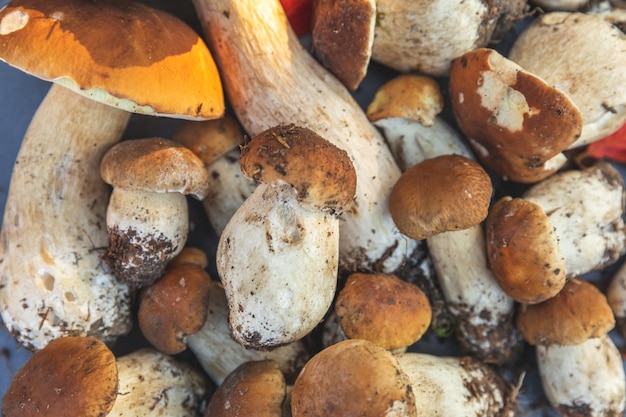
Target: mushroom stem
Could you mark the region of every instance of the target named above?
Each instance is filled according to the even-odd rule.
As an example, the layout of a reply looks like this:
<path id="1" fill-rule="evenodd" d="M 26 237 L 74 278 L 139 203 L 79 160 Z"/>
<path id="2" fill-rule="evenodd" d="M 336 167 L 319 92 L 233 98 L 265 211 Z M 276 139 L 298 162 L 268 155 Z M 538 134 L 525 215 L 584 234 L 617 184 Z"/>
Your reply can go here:
<path id="1" fill-rule="evenodd" d="M 251 0 L 194 0 L 194 4 L 221 72 L 226 91 L 234 110 L 246 131 L 253 136 L 273 125 L 292 123 L 309 128 L 349 154 L 358 176 L 356 197 L 350 211 L 346 213 L 341 224 L 340 247 L 340 268 L 348 270 L 375 269 L 377 265 L 382 265 L 383 272 L 393 272 L 415 248 L 416 242 L 401 235 L 393 223 L 386 204 L 391 188 L 401 174 L 383 139 L 368 121 L 363 111 L 342 84 L 321 66 L 302 46 L 290 27 L 280 3 L 276 0 L 255 1 Z"/>
<path id="2" fill-rule="evenodd" d="M 128 332 L 131 326 L 130 312 L 131 294 L 129 287 L 114 276 L 101 259 L 108 243 L 105 218 L 110 189 L 101 179 L 97 168 L 105 151 L 120 140 L 130 116 L 128 112 L 84 98 L 63 87 L 53 85 L 34 116 L 26 133 L 13 171 L 0 240 L 0 312 L 5 325 L 21 344 L 30 349 L 40 349 L 53 339 L 66 335 L 89 335 L 109 341 Z"/>

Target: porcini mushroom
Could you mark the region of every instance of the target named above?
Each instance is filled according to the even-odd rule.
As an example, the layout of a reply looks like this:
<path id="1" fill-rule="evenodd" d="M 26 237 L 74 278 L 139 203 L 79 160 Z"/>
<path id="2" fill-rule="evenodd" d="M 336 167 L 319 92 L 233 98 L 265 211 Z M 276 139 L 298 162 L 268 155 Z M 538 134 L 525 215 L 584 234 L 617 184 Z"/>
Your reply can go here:
<path id="1" fill-rule="evenodd" d="M 233 337 L 245 346 L 259 349 L 276 347 L 300 339 L 310 332 L 322 319 L 332 302 L 337 284 L 339 240 L 339 215 L 349 208 L 356 188 L 356 175 L 347 153 L 331 144 L 312 130 L 292 125 L 274 127 L 260 133 L 242 148 L 241 163 L 243 174 L 260 184 L 231 218 L 219 239 L 216 258 L 217 271 L 224 286 L 229 305 L 229 321 Z"/>
<path id="2" fill-rule="evenodd" d="M 143 138 L 123 141 L 113 146 L 105 153 L 100 164 L 100 175 L 105 182 L 113 186 L 106 213 L 106 223 L 109 236 L 108 248 L 105 259 L 117 277 L 126 281 L 135 287 L 142 287 L 153 283 L 162 276 L 166 266 L 185 246 L 189 230 L 189 215 L 186 194 L 202 200 L 208 192 L 208 174 L 202 162 L 192 151 L 180 144 L 164 138 Z"/>
<path id="3" fill-rule="evenodd" d="M 622 264 L 611 277 L 606 293 L 609 304 L 614 314 L 616 322 L 616 326 L 622 335 L 626 335 L 626 266 Z"/>
<path id="4" fill-rule="evenodd" d="M 279 1 L 225 0 L 215 1 L 195 0 L 194 4 L 209 44 L 221 70 L 226 92 L 235 113 L 246 131 L 253 136 L 273 126 L 290 123 L 309 128 L 323 136 L 334 145 L 348 152 L 358 176 L 356 197 L 341 223 L 340 246 L 340 262 L 342 271 L 376 270 L 391 272 L 401 265 L 418 244 L 401 235 L 390 217 L 386 203 L 391 188 L 399 176 L 400 172 L 382 137 L 367 120 L 362 110 L 345 87 L 318 63 L 303 47 L 291 29 Z"/>
<path id="5" fill-rule="evenodd" d="M 204 42 L 190 27 L 170 15 L 133 2 L 29 1 L 15 0 L 0 11 L 0 58 L 9 64 L 38 77 L 55 82 L 34 116 L 26 133 L 13 173 L 2 228 L 0 274 L 0 314 L 9 331 L 26 347 L 38 350 L 49 341 L 62 335 L 87 334 L 111 341 L 130 330 L 131 291 L 127 285 L 117 280 L 102 262 L 100 248 L 107 247 L 107 233 L 103 227 L 110 188 L 99 178 L 97 167 L 106 149 L 119 141 L 130 116 L 129 111 L 189 118 L 208 118 L 222 116 L 224 100 L 217 68 Z"/>

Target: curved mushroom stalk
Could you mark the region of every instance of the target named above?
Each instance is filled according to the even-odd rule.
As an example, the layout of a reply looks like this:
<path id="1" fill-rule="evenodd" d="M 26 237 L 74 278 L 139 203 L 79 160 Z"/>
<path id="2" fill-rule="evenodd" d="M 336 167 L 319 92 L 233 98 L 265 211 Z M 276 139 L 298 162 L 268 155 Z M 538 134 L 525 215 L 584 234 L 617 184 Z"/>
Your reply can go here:
<path id="1" fill-rule="evenodd" d="M 618 416 L 623 414 L 626 402 L 626 379 L 621 354 L 607 333 L 601 337 L 589 339 L 582 343 L 568 346 L 556 344 L 536 347 L 537 361 L 543 389 L 550 403 L 564 416 L 576 416 L 583 415 L 592 417 L 601 416 Z"/>
<path id="2" fill-rule="evenodd" d="M 117 279 L 102 260 L 103 250 L 107 245 L 107 234 L 104 227 L 110 188 L 100 178 L 96 168 L 107 149 L 120 140 L 131 113 L 86 99 L 62 87 L 53 85 L 34 116 L 26 133 L 14 168 L 3 221 L 0 243 L 0 313 L 7 328 L 21 344 L 30 349 L 40 349 L 53 339 L 66 335 L 89 335 L 110 341 L 128 332 L 131 326 L 131 292 L 129 287 Z"/>
<path id="3" fill-rule="evenodd" d="M 400 172 L 381 136 L 369 123 L 362 110 L 347 90 L 306 51 L 290 28 L 280 3 L 276 0 L 255 1 L 251 0 L 196 0 L 194 3 L 209 43 L 220 67 L 227 93 L 234 110 L 246 131 L 253 136 L 271 126 L 287 123 L 293 123 L 307 127 L 321 135 L 336 146 L 348 152 L 358 176 L 356 197 L 349 212 L 341 219 L 340 258 L 341 268 L 351 271 L 382 268 L 383 272 L 391 272 L 401 265 L 418 244 L 399 233 L 389 214 L 386 202 L 390 191 Z"/>

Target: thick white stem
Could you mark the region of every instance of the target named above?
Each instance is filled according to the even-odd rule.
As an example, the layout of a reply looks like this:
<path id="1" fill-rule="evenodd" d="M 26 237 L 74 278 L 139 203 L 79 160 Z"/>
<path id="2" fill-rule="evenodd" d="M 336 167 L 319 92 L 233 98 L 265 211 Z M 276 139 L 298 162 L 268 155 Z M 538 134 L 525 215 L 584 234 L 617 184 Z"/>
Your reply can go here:
<path id="1" fill-rule="evenodd" d="M 109 341 L 129 331 L 131 326 L 130 309 L 131 294 L 128 286 L 117 279 L 101 259 L 108 244 L 105 216 L 110 189 L 100 178 L 99 163 L 106 150 L 120 140 L 129 118 L 129 113 L 82 97 L 54 84 L 33 118 L 23 141 L 12 176 L 0 241 L 0 313 L 5 324 L 18 341 L 29 348 L 40 349 L 53 339 L 67 335 L 89 335 Z"/>
<path id="2" fill-rule="evenodd" d="M 381 136 L 368 121 L 363 111 L 345 88 L 304 49 L 290 27 L 280 3 L 276 0 L 195 0 L 194 3 L 212 51 L 220 67 L 227 95 L 239 119 L 247 132 L 252 136 L 268 128 L 279 124 L 292 123 L 309 128 L 349 154 L 357 174 L 357 188 L 356 197 L 351 210 L 342 217 L 340 241 L 340 260 L 342 268 L 351 270 L 381 268 L 389 272 L 395 270 L 415 248 L 416 243 L 402 236 L 394 225 L 388 210 L 388 199 L 391 189 L 401 173 Z"/>

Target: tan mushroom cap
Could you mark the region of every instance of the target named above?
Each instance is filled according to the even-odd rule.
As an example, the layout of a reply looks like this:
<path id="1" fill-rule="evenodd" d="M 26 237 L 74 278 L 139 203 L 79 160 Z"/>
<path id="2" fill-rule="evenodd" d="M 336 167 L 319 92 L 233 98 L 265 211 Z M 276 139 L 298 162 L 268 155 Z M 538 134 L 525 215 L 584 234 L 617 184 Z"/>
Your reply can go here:
<path id="1" fill-rule="evenodd" d="M 310 129 L 291 124 L 272 127 L 260 133 L 243 147 L 240 160 L 242 171 L 245 176 L 261 183 L 290 184 L 295 188 L 298 201 L 305 206 L 336 213 L 342 213 L 350 207 L 356 191 L 356 173 L 347 152 L 335 146 Z"/>
<path id="2" fill-rule="evenodd" d="M 376 22 L 376 3 L 372 0 L 350 0 L 346 1 L 320 0 L 313 3 L 313 10 L 311 20 L 312 50 L 317 59 L 331 72 L 350 90 L 355 91 L 366 75 L 371 56 L 374 39 L 374 29 Z"/>
<path id="3" fill-rule="evenodd" d="M 167 265 L 167 269 L 172 269 L 181 265 L 189 265 L 197 267 L 201 269 L 205 269 L 209 263 L 208 258 L 205 252 L 201 249 L 196 247 L 191 246 L 187 246 L 182 249 L 180 253 L 175 256 Z"/>
<path id="4" fill-rule="evenodd" d="M 179 353 L 185 350 L 187 337 L 200 331 L 206 320 L 208 314 L 211 278 L 205 270 L 192 263 L 174 261 L 175 265 L 169 266 L 165 274 L 155 282 L 148 286 L 142 288 L 139 293 L 138 325 L 145 338 L 157 349 L 163 353 L 171 355 Z"/>
<path id="5" fill-rule="evenodd" d="M 340 290 L 335 305 L 335 309 L 340 325 L 346 336 L 352 339 L 364 339 L 375 343 L 388 350 L 394 350 L 407 347 L 415 343 L 422 337 L 429 327 L 432 319 L 432 310 L 426 294 L 416 285 L 400 279 L 394 275 L 378 273 L 353 273 L 347 279 L 344 287 Z"/>
<path id="6" fill-rule="evenodd" d="M 458 155 L 443 155 L 422 161 L 405 171 L 398 180 L 391 191 L 389 202 L 391 215 L 396 225 L 403 234 L 417 240 L 421 240 L 446 231 L 462 230 L 481 223 L 487 216 L 493 188 L 490 177 L 478 163 L 466 157 Z"/>
<path id="7" fill-rule="evenodd" d="M 582 343 L 588 339 L 603 336 L 615 327 L 615 317 L 605 295 L 594 285 L 584 279 L 576 278 L 571 278 L 557 295 L 541 303 L 522 306 L 516 320 L 516 325 L 523 338 L 531 345 L 573 345 Z"/>
<path id="8" fill-rule="evenodd" d="M 262 360 L 245 362 L 240 365 L 227 376 L 212 396 L 204 417 L 243 417 L 247 416 L 270 417 L 279 417 L 283 415 L 283 406 L 287 393 L 287 387 L 284 375 L 275 361 L 268 359 Z"/>
<path id="9" fill-rule="evenodd" d="M 417 121 L 424 126 L 431 126 L 434 122 L 437 115 L 443 110 L 444 100 L 439 84 L 434 78 L 428 76 L 412 74 L 403 74 L 393 78 L 382 85 L 376 92 L 367 109 L 367 117 L 372 122 L 387 118 L 398 117 Z"/>
<path id="10" fill-rule="evenodd" d="M 358 339 L 348 339 L 327 347 L 312 357 L 305 365 L 296 380 L 293 389 L 291 403 L 292 417 L 359 416 L 363 417 L 396 416 L 410 416 L 417 415 L 415 399 L 409 380 L 392 353 L 369 341 Z"/>
<path id="11" fill-rule="evenodd" d="M 154 138 L 136 139 L 123 141 L 111 147 L 103 157 L 100 167 L 100 174 L 104 181 L 117 188 L 132 190 L 139 190 L 155 192 L 177 192 L 187 195 L 189 194 L 200 200 L 208 193 L 208 173 L 200 159 L 189 149 L 182 145 L 168 139 L 153 137 Z"/>
<path id="12" fill-rule="evenodd" d="M 14 376 L 2 402 L 2 417 L 58 416 L 73 417 L 98 416 L 106 416 L 114 405 L 118 392 L 118 371 L 114 354 L 102 341 L 92 337 L 67 336 L 53 340 L 32 356 Z"/>
<path id="13" fill-rule="evenodd" d="M 558 294 L 566 283 L 566 267 L 560 252 L 558 240 L 549 219 L 540 206 L 526 199 L 504 196 L 492 206 L 485 224 L 488 260 L 495 277 L 505 293 L 518 302 L 528 304 L 535 304 L 546 300 Z"/>
<path id="14" fill-rule="evenodd" d="M 477 155 L 486 166 L 497 174 L 509 180 L 522 183 L 533 183 L 549 176 L 563 165 L 553 160 L 580 137 L 582 126 L 582 117 L 578 108 L 567 95 L 493 50 L 486 47 L 466 53 L 453 61 L 451 68 L 449 88 L 453 113 L 460 129 L 467 136 Z"/>
<path id="15" fill-rule="evenodd" d="M 131 112 L 195 119 L 217 118 L 224 113 L 224 98 L 219 74 L 211 54 L 200 36 L 181 20 L 169 14 L 132 1 L 87 2 L 78 0 L 14 0 L 0 12 L 0 59 L 34 76 L 61 84 L 78 93 L 104 103 L 114 105 Z"/>

